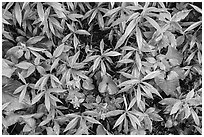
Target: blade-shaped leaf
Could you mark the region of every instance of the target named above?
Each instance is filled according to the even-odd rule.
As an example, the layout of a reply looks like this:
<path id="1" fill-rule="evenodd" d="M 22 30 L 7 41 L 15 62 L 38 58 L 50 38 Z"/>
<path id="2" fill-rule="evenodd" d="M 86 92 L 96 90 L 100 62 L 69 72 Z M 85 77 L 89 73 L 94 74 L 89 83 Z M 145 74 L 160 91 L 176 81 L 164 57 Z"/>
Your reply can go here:
<path id="1" fill-rule="evenodd" d="M 136 103 L 137 99 L 135 96 L 131 101 L 128 107 L 128 110 L 133 107 L 134 104 Z"/>
<path id="2" fill-rule="evenodd" d="M 106 56 L 120 56 L 122 54 L 120 53 L 115 51 L 111 51 L 104 54 Z"/>
<path id="3" fill-rule="evenodd" d="M 172 19 L 170 20 L 173 21 L 178 22 L 182 20 L 182 19 L 186 19 L 185 18 L 189 13 L 191 10 L 182 10 L 184 11 L 180 11 L 173 15 Z"/>
<path id="4" fill-rule="evenodd" d="M 41 98 L 44 94 L 46 92 L 42 92 L 40 93 L 33 98 L 32 100 L 32 104 L 34 104 L 41 99 Z"/>
<path id="5" fill-rule="evenodd" d="M 179 99 L 173 106 L 171 111 L 170 114 L 170 115 L 175 114 L 180 108 L 182 103 Z"/>
<path id="6" fill-rule="evenodd" d="M 98 56 L 94 62 L 93 66 L 93 70 L 94 72 L 97 67 L 98 67 L 101 60 L 101 56 L 99 56 L 99 58 Z"/>
<path id="7" fill-rule="evenodd" d="M 86 35 L 91 35 L 88 31 L 84 30 L 78 30 L 74 32 L 77 34 Z"/>
<path id="8" fill-rule="evenodd" d="M 79 119 L 80 118 L 76 117 L 75 118 L 71 120 L 64 130 L 63 132 L 65 132 L 69 130 L 70 129 L 75 127 Z"/>
<path id="9" fill-rule="evenodd" d="M 147 16 L 145 16 L 145 17 L 150 24 L 157 29 L 157 31 L 161 32 L 161 28 L 156 21 L 151 18 Z"/>
<path id="10" fill-rule="evenodd" d="M 129 117 L 132 124 L 133 126 L 134 124 L 137 129 L 137 126 L 133 123 L 135 123 L 140 126 L 141 126 L 139 119 L 134 115 L 130 113 L 128 113 L 128 117 Z"/>
<path id="11" fill-rule="evenodd" d="M 26 43 L 31 45 L 34 44 L 35 44 L 40 41 L 45 37 L 43 36 L 34 36 L 36 37 L 31 37 Z"/>
<path id="12" fill-rule="evenodd" d="M 113 129 L 122 123 L 125 117 L 126 117 L 126 113 L 125 113 L 121 115 L 117 120 L 114 125 Z"/>
<path id="13" fill-rule="evenodd" d="M 191 113 L 194 120 L 197 126 L 198 125 L 199 126 L 200 125 L 200 121 L 198 116 L 196 112 L 192 109 L 191 108 Z"/>
<path id="14" fill-rule="evenodd" d="M 21 27 L 22 19 L 22 14 L 20 6 L 18 2 L 17 1 L 14 9 L 15 11 L 15 15 L 17 22 L 18 20 L 18 22 Z"/>
<path id="15" fill-rule="evenodd" d="M 43 8 L 43 6 L 41 2 L 38 2 L 37 5 L 37 9 L 38 15 L 42 23 L 44 20 L 44 15 L 45 17 L 44 13 L 45 15 Z"/>
<path id="16" fill-rule="evenodd" d="M 99 121 L 91 117 L 87 116 L 83 117 L 88 121 L 92 123 L 99 124 L 101 124 Z"/>
<path id="17" fill-rule="evenodd" d="M 154 71 L 146 75 L 141 81 L 142 81 L 155 78 L 157 76 L 160 74 L 160 71 L 156 70 L 158 71 Z"/>
<path id="18" fill-rule="evenodd" d="M 50 100 L 49 93 L 45 92 L 45 105 L 49 113 L 50 109 Z"/>
<path id="19" fill-rule="evenodd" d="M 198 26 L 203 22 L 201 21 L 197 21 L 199 22 L 196 22 L 189 26 L 184 32 L 184 33 L 188 31 L 190 31 L 197 27 Z"/>
<path id="20" fill-rule="evenodd" d="M 142 34 L 140 29 L 137 25 L 136 28 L 136 37 L 139 50 L 143 49 L 142 48 L 142 43 L 143 39 L 142 41 L 143 37 L 142 39 Z"/>

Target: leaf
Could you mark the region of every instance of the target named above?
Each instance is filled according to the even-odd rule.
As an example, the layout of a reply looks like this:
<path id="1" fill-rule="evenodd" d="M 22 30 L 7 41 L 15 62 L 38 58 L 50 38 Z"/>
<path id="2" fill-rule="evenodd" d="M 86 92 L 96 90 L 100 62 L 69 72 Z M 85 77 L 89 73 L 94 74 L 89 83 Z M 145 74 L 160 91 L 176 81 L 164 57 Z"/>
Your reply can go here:
<path id="1" fill-rule="evenodd" d="M 18 75 L 21 80 L 25 85 L 26 83 L 26 81 L 23 76 L 19 73 L 18 74 Z"/>
<path id="2" fill-rule="evenodd" d="M 180 11 L 173 15 L 172 19 L 171 20 L 171 21 L 178 22 L 184 19 L 185 19 L 185 18 L 189 13 L 191 10 L 184 10 Z"/>
<path id="3" fill-rule="evenodd" d="M 136 21 L 134 20 L 132 20 L 128 25 L 125 31 L 124 35 L 127 37 L 129 34 L 130 36 L 130 34 L 135 27 L 136 25 Z"/>
<path id="4" fill-rule="evenodd" d="M 63 44 L 62 44 L 58 46 L 55 50 L 53 54 L 53 56 L 57 58 L 58 57 L 61 55 L 64 50 L 65 45 Z"/>
<path id="5" fill-rule="evenodd" d="M 41 41 L 44 37 L 45 36 L 37 36 L 33 37 L 29 38 L 29 39 L 26 43 L 30 45 L 36 44 L 36 43 Z M 34 47 L 33 46 L 33 48 L 34 48 Z M 42 51 L 42 50 L 41 49 L 41 51 Z"/>
<path id="6" fill-rule="evenodd" d="M 49 113 L 50 109 L 50 100 L 49 93 L 45 92 L 45 105 Z"/>
<path id="7" fill-rule="evenodd" d="M 117 20 L 112 23 L 111 27 L 115 26 L 119 24 L 128 20 L 129 18 L 129 16 L 121 16 L 121 17 L 117 19 Z"/>
<path id="8" fill-rule="evenodd" d="M 155 77 L 155 81 L 158 86 L 167 94 L 165 95 L 169 95 L 169 94 L 173 95 L 176 93 L 174 93 L 176 89 L 179 85 L 179 78 L 177 77 L 172 78 L 174 79 L 169 79 L 165 80 L 164 77 L 164 75 L 162 74 L 158 75 L 160 76 Z"/>
<path id="9" fill-rule="evenodd" d="M 184 33 L 192 30 L 201 24 L 202 24 L 202 21 L 197 21 L 199 22 L 196 22 L 189 26 L 184 32 Z"/>
<path id="10" fill-rule="evenodd" d="M 91 117 L 87 116 L 84 117 L 84 118 L 91 123 L 96 124 L 101 124 L 99 121 Z"/>
<path id="11" fill-rule="evenodd" d="M 160 71 L 156 70 L 158 71 L 154 71 L 146 75 L 141 81 L 142 81 L 154 78 L 160 74 Z"/>
<path id="12" fill-rule="evenodd" d="M 119 48 L 124 42 L 126 39 L 130 34 L 135 27 L 136 25 L 135 20 L 132 20 L 128 25 L 126 29 L 124 34 L 122 36 L 118 41 L 116 44 L 116 45 L 115 49 Z"/>
<path id="13" fill-rule="evenodd" d="M 98 125 L 97 127 L 96 134 L 99 135 L 106 135 L 107 132 L 105 131 L 103 126 L 102 125 Z"/>
<path id="14" fill-rule="evenodd" d="M 5 59 L 2 59 L 2 76 L 5 76 L 9 78 L 11 77 L 13 73 L 16 69 L 17 68 L 13 68 L 8 65 Z"/>
<path id="15" fill-rule="evenodd" d="M 124 64 L 128 63 L 132 63 L 135 62 L 131 59 L 121 59 L 123 60 L 119 60 L 118 63 L 126 63 Z"/>
<path id="16" fill-rule="evenodd" d="M 129 85 L 134 85 L 140 82 L 139 81 L 138 79 L 131 79 L 133 80 L 128 80 L 124 82 L 122 82 L 122 83 L 117 86 L 120 87 L 121 87 Z"/>
<path id="17" fill-rule="evenodd" d="M 104 47 L 104 43 L 103 38 L 100 42 L 100 51 L 102 55 L 103 53 Z"/>
<path id="18" fill-rule="evenodd" d="M 22 69 L 27 69 L 33 65 L 34 64 L 24 61 L 23 61 L 19 63 L 14 66 L 21 68 Z"/>
<path id="19" fill-rule="evenodd" d="M 124 110 L 112 110 L 114 111 L 110 111 L 105 114 L 106 116 L 107 117 L 116 116 L 124 112 Z"/>
<path id="20" fill-rule="evenodd" d="M 3 109 L 6 111 L 9 113 L 9 112 L 13 112 L 17 110 L 23 109 L 29 107 L 30 105 L 28 101 L 29 100 L 27 95 L 25 99 L 26 100 L 23 100 L 20 104 L 19 101 L 19 96 L 17 95 L 12 95 L 7 92 L 2 91 L 2 104 L 10 102 L 10 104 L 5 108 Z"/>
<path id="21" fill-rule="evenodd" d="M 20 6 L 18 2 L 16 2 L 14 10 L 15 10 L 15 15 L 16 19 L 18 22 L 21 27 L 22 19 L 22 14 Z"/>
<path id="22" fill-rule="evenodd" d="M 123 44 L 127 37 L 126 35 L 122 35 L 119 40 L 118 40 L 116 44 L 115 49 L 117 49 Z"/>
<path id="23" fill-rule="evenodd" d="M 50 99 L 52 99 L 52 101 L 49 103 L 53 103 L 53 101 L 55 102 L 59 102 L 63 104 L 58 98 L 51 94 L 49 94 Z"/>
<path id="24" fill-rule="evenodd" d="M 70 129 L 75 127 L 79 119 L 80 118 L 76 117 L 75 118 L 71 120 L 64 130 L 63 132 L 65 132 L 69 130 Z"/>
<path id="25" fill-rule="evenodd" d="M 44 14 L 43 6 L 41 2 L 38 2 L 37 5 L 37 9 L 38 15 L 40 19 L 41 23 L 42 22 L 44 21 L 45 12 Z"/>
<path id="26" fill-rule="evenodd" d="M 142 48 L 142 42 L 143 40 L 141 31 L 139 27 L 137 25 L 136 27 L 136 37 L 139 50 L 139 52 Z"/>
<path id="27" fill-rule="evenodd" d="M 131 101 L 128 107 L 128 110 L 133 107 L 134 104 L 136 103 L 137 99 L 135 96 Z"/>
<path id="28" fill-rule="evenodd" d="M 118 12 L 121 8 L 122 7 L 118 7 L 110 10 L 108 10 L 108 13 L 107 11 L 103 17 L 110 16 L 116 12 Z"/>
<path id="29" fill-rule="evenodd" d="M 136 96 L 137 100 L 137 106 L 141 105 L 140 104 L 141 98 L 141 90 L 139 85 L 137 88 Z"/>
<path id="30" fill-rule="evenodd" d="M 190 5 L 198 12 L 202 14 L 202 9 L 201 9 L 198 7 L 192 4 L 188 4 Z"/>
<path id="31" fill-rule="evenodd" d="M 188 101 L 193 98 L 194 94 L 194 89 L 192 89 L 186 96 L 186 101 Z"/>
<path id="32" fill-rule="evenodd" d="M 179 100 L 173 105 L 173 106 L 171 110 L 170 115 L 175 114 L 181 107 L 182 102 Z"/>
<path id="33" fill-rule="evenodd" d="M 41 99 L 41 98 L 44 94 L 46 92 L 42 92 L 38 94 L 32 99 L 32 104 L 34 104 Z"/>
<path id="34" fill-rule="evenodd" d="M 72 34 L 73 33 L 71 33 L 67 34 L 62 40 L 62 43 L 66 42 Z"/>
<path id="35" fill-rule="evenodd" d="M 161 28 L 156 21 L 151 18 L 147 16 L 145 16 L 145 18 L 151 25 L 157 29 L 157 31 L 161 32 Z"/>
<path id="36" fill-rule="evenodd" d="M 47 90 L 47 92 L 52 93 L 62 93 L 66 91 L 67 90 L 60 89 L 62 88 L 51 88 Z"/>
<path id="37" fill-rule="evenodd" d="M 58 59 L 55 59 L 50 69 L 50 71 L 51 73 L 53 69 L 56 68 L 59 63 L 60 59 L 61 58 L 56 58 Z"/>
<path id="38" fill-rule="evenodd" d="M 139 119 L 134 115 L 130 113 L 128 113 L 128 117 L 129 117 L 132 124 L 135 129 L 137 129 L 137 126 L 133 123 L 135 123 L 139 126 L 141 126 Z M 135 125 L 135 126 L 134 127 L 134 125 Z"/>
<path id="39" fill-rule="evenodd" d="M 89 21 L 88 24 L 90 24 L 95 17 L 98 11 L 97 9 L 93 11 Z M 86 16 L 86 15 L 85 14 L 85 16 Z"/>
<path id="40" fill-rule="evenodd" d="M 162 97 L 159 92 L 158 92 L 156 88 L 155 88 L 150 84 L 146 82 L 142 82 L 151 92 L 157 95 L 161 98 L 162 98 Z"/>
<path id="41" fill-rule="evenodd" d="M 107 90 L 107 82 L 103 81 L 99 83 L 99 85 L 98 89 L 100 93 L 105 93 Z"/>
<path id="42" fill-rule="evenodd" d="M 160 104 L 165 105 L 174 105 L 176 101 L 177 103 L 178 99 L 172 98 L 165 98 L 159 102 Z"/>
<path id="43" fill-rule="evenodd" d="M 194 120 L 197 126 L 201 125 L 200 124 L 200 121 L 198 116 L 196 112 L 192 109 L 191 108 L 191 113 Z"/>
<path id="44" fill-rule="evenodd" d="M 104 54 L 106 56 L 120 56 L 122 54 L 120 53 L 115 51 L 111 51 Z"/>
<path id="45" fill-rule="evenodd" d="M 99 25 L 103 30 L 104 28 L 104 24 L 103 15 L 102 17 L 101 12 L 98 12 L 98 21 Z"/>
<path id="46" fill-rule="evenodd" d="M 8 103 L 3 103 L 2 106 L 2 110 L 3 110 L 12 102 L 6 102 Z"/>
<path id="47" fill-rule="evenodd" d="M 46 49 L 34 47 L 28 47 L 28 49 L 35 51 L 45 51 Z"/>
<path id="48" fill-rule="evenodd" d="M 153 99 L 153 97 L 150 89 L 146 86 L 140 85 L 140 86 L 149 98 Z"/>
<path id="49" fill-rule="evenodd" d="M 100 56 L 96 58 L 93 65 L 93 71 L 96 71 L 94 70 L 98 67 L 101 60 L 101 56 Z"/>
<path id="50" fill-rule="evenodd" d="M 15 114 L 12 114 L 6 117 L 7 118 L 2 118 L 2 124 L 7 128 L 12 125 L 18 122 L 19 120 L 20 122 L 20 116 L 22 115 L 17 114 L 13 113 Z"/>
<path id="51" fill-rule="evenodd" d="M 126 117 L 126 113 L 125 113 L 121 115 L 117 120 L 114 125 L 113 129 L 122 123 L 125 117 Z"/>
<path id="52" fill-rule="evenodd" d="M 118 89 L 117 86 L 113 80 L 109 77 L 109 79 L 107 87 L 108 93 L 111 95 L 118 93 Z"/>
<path id="53" fill-rule="evenodd" d="M 148 114 L 150 118 L 151 119 L 155 121 L 163 121 L 163 119 L 159 114 L 155 113 L 150 113 Z"/>
<path id="54" fill-rule="evenodd" d="M 77 34 L 86 35 L 91 35 L 88 31 L 84 30 L 78 30 L 74 32 Z"/>
<path id="55" fill-rule="evenodd" d="M 21 103 L 25 97 L 27 89 L 27 85 L 25 85 L 21 92 L 20 96 L 19 97 L 19 103 Z"/>
<path id="56" fill-rule="evenodd" d="M 152 132 L 152 122 L 148 116 L 147 116 L 144 118 L 145 126 L 148 130 L 149 129 L 150 132 Z"/>

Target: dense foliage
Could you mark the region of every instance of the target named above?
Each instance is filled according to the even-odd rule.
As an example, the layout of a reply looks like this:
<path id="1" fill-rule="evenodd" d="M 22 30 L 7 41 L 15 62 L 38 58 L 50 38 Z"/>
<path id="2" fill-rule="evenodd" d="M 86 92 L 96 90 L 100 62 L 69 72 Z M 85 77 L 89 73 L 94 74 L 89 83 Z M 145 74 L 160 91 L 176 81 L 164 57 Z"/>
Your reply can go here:
<path id="1" fill-rule="evenodd" d="M 178 2 L 172 3 L 150 2 L 30 2 L 4 2 L 2 6 L 2 22 L 3 26 L 2 33 L 2 118 L 3 134 L 52 134 L 56 135 L 69 134 L 109 135 L 128 134 L 134 135 L 139 134 L 202 134 L 202 47 L 202 10 L 201 3 L 192 3 Z"/>

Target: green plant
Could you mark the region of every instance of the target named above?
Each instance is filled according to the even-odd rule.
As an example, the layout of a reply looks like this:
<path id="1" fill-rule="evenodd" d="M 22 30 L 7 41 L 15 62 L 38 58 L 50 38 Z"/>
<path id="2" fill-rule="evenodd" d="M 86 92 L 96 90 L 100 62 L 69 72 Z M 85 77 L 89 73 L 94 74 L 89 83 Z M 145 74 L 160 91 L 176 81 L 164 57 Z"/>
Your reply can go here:
<path id="1" fill-rule="evenodd" d="M 22 134 L 72 135 L 76 134 L 95 135 L 113 135 L 165 134 L 202 134 L 202 37 L 202 10 L 199 3 L 195 2 L 2 2 L 2 116 L 3 134 Z"/>

